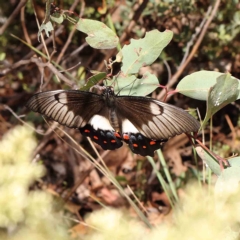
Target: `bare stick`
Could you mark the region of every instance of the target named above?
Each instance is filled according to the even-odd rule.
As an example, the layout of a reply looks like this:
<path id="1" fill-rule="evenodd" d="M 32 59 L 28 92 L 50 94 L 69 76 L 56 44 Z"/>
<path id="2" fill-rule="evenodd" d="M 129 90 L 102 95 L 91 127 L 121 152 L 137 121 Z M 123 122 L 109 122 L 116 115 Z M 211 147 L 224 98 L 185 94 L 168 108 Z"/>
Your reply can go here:
<path id="1" fill-rule="evenodd" d="M 218 8 L 220 4 L 221 0 L 216 0 L 214 7 L 206 23 L 203 28 L 201 33 L 197 41 L 189 55 L 185 62 L 182 64 L 178 70 L 167 84 L 166 86 L 167 88 L 171 88 L 177 81 L 178 79 L 185 69 L 194 56 L 198 49 L 204 37 L 209 26 L 213 19 L 216 14 Z M 158 94 L 157 99 L 161 99 L 163 97 L 164 93 L 162 90 L 159 95 Z"/>
<path id="2" fill-rule="evenodd" d="M 11 15 L 3 25 L 0 29 L 0 35 L 2 35 L 8 26 L 15 18 L 23 6 L 25 6 L 25 4 L 26 4 L 28 0 L 21 0 L 18 5 L 15 9 Z"/>

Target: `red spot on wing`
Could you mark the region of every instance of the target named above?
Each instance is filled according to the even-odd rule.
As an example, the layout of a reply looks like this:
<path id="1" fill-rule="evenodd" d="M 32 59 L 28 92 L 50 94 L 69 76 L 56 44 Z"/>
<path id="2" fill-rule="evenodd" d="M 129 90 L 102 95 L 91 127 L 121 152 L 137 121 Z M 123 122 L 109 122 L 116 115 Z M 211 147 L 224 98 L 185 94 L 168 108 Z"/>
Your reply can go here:
<path id="1" fill-rule="evenodd" d="M 97 136 L 93 136 L 94 139 L 98 140 L 98 137 Z"/>
<path id="2" fill-rule="evenodd" d="M 148 147 L 145 146 L 141 146 L 145 149 Z"/>
<path id="3" fill-rule="evenodd" d="M 133 143 L 133 147 L 138 147 L 138 144 L 135 143 L 134 145 Z"/>
<path id="4" fill-rule="evenodd" d="M 116 143 L 116 140 L 113 139 L 112 141 L 111 139 L 111 143 Z"/>
<path id="5" fill-rule="evenodd" d="M 129 136 L 126 134 L 124 134 L 123 137 L 124 140 L 129 140 Z"/>
<path id="6" fill-rule="evenodd" d="M 106 141 L 102 141 L 106 144 L 108 142 Z"/>
<path id="7" fill-rule="evenodd" d="M 151 145 L 155 145 L 157 143 L 154 141 L 150 141 L 149 145 L 150 144 Z"/>
<path id="8" fill-rule="evenodd" d="M 83 131 L 86 133 L 90 133 L 90 130 L 86 129 Z"/>
<path id="9" fill-rule="evenodd" d="M 119 138 L 121 138 L 121 135 L 117 132 L 115 132 L 114 135 Z"/>

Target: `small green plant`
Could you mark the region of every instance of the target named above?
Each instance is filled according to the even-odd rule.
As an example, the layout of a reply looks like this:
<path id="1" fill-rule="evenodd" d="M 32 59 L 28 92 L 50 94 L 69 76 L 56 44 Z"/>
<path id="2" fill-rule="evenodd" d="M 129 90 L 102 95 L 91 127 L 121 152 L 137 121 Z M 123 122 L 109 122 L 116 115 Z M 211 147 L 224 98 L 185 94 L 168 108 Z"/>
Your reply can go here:
<path id="1" fill-rule="evenodd" d="M 51 195 L 39 190 L 29 190 L 33 183 L 43 176 L 44 172 L 44 167 L 38 163 L 30 162 L 32 152 L 36 146 L 36 141 L 34 140 L 32 131 L 25 127 L 20 126 L 16 127 L 5 135 L 0 143 L 0 211 L 0 239 L 2 240 L 7 239 L 12 240 L 16 239 L 20 240 L 27 239 L 37 239 L 41 240 L 50 239 L 56 239 L 60 240 L 67 239 L 67 231 L 63 224 L 63 220 L 60 214 L 53 211 L 53 199 Z"/>
<path id="2" fill-rule="evenodd" d="M 186 188 L 178 206 L 174 210 L 172 220 L 166 221 L 160 225 L 153 228 L 150 231 L 142 225 L 127 213 L 125 212 L 112 209 L 104 209 L 91 214 L 89 216 L 86 220 L 87 225 L 91 226 L 88 231 L 84 239 L 90 240 L 97 239 L 130 239 L 144 239 L 155 240 L 159 239 L 164 240 L 180 239 L 211 240 L 215 239 L 222 240 L 235 240 L 239 239 L 240 233 L 239 227 L 240 217 L 238 213 L 240 206 L 239 199 L 240 193 L 238 188 L 231 192 L 225 191 L 221 192 L 217 192 L 212 188 L 202 188 L 193 183 Z"/>

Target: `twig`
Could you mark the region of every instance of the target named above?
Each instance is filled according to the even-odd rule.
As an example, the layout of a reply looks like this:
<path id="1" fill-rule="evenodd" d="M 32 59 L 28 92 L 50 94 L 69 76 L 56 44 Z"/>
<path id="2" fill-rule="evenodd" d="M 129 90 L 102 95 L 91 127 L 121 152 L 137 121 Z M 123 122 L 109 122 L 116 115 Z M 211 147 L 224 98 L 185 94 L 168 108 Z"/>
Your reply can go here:
<path id="1" fill-rule="evenodd" d="M 223 162 L 226 166 L 230 167 L 228 166 L 230 166 L 229 162 L 225 159 L 219 156 L 206 147 L 200 140 L 196 139 L 195 139 L 198 144 L 210 155 L 218 161 L 220 166 L 221 170 L 224 170 Z"/>
<path id="2" fill-rule="evenodd" d="M 56 61 L 58 63 L 60 62 L 67 49 L 68 48 L 70 43 L 71 43 L 73 37 L 76 30 L 77 25 L 75 25 L 71 31 L 66 42 L 63 47 Z M 70 9 L 72 11 L 74 10 L 77 5 L 79 1 L 80 0 L 75 0 Z M 80 15 L 79 16 L 80 18 Z"/>
<path id="3" fill-rule="evenodd" d="M 23 6 L 25 6 L 25 5 L 27 2 L 27 0 L 21 0 L 18 5 L 15 9 L 11 15 L 3 25 L 0 29 L 0 35 L 2 35 L 8 26 L 15 18 Z"/>
<path id="4" fill-rule="evenodd" d="M 166 68 L 167 68 L 168 76 L 168 82 L 169 82 L 172 76 L 171 69 L 167 61 L 165 59 L 163 62 Z"/>
<path id="5" fill-rule="evenodd" d="M 71 42 L 73 37 L 76 30 L 76 26 L 74 26 L 74 27 L 71 31 L 66 42 L 57 58 L 56 63 L 58 64 L 61 60 L 65 53 Z M 76 7 L 79 2 L 79 0 L 75 0 L 73 4 L 71 6 L 69 11 L 71 11 L 72 12 Z M 48 78 L 46 80 L 45 86 L 46 86 L 52 77 L 52 74 L 50 74 Z M 80 14 L 81 14 L 84 12 L 83 8 L 84 10 L 85 4 L 83 0 L 82 6 Z M 81 15 L 78 16 L 81 17 Z"/>
<path id="6" fill-rule="evenodd" d="M 198 49 L 204 37 L 209 26 L 213 19 L 216 14 L 218 8 L 220 4 L 221 0 L 216 0 L 214 7 L 206 23 L 203 28 L 201 33 L 197 41 L 189 55 L 185 62 L 182 64 L 178 70 L 167 84 L 166 87 L 169 88 L 173 86 L 177 81 L 178 79 L 185 69 L 194 56 Z M 163 97 L 164 93 L 162 90 L 157 97 L 157 99 L 161 99 Z"/>
<path id="7" fill-rule="evenodd" d="M 132 190 L 130 186 L 128 184 L 127 187 L 130 192 L 138 204 L 145 213 L 146 215 L 148 213 L 146 209 L 140 201 Z"/>
<path id="8" fill-rule="evenodd" d="M 137 10 L 135 12 L 132 19 L 128 25 L 128 27 L 124 30 L 123 34 L 122 34 L 119 42 L 120 42 L 122 45 L 138 21 L 142 13 L 146 7 L 149 1 L 150 0 L 143 0 L 141 4 Z M 115 49 L 111 49 L 113 50 L 108 51 L 106 55 L 105 59 L 109 59 L 111 56 L 115 55 L 117 50 Z M 98 68 L 98 71 L 102 71 L 105 67 L 105 65 L 103 61 L 102 61 Z"/>
<path id="9" fill-rule="evenodd" d="M 20 15 L 21 23 L 24 35 L 25 38 L 27 43 L 30 45 L 32 45 L 31 39 L 30 38 L 26 27 L 25 16 L 25 7 L 24 5 L 21 9 Z"/>
<path id="10" fill-rule="evenodd" d="M 150 0 L 143 0 L 141 4 L 137 10 L 135 12 L 132 19 L 128 25 L 127 29 L 124 31 L 120 39 L 120 43 L 123 43 L 127 37 L 128 35 L 136 24 L 142 13 L 145 9 L 149 1 Z"/>
<path id="11" fill-rule="evenodd" d="M 40 62 L 38 58 L 32 58 L 31 61 L 35 63 L 40 67 L 47 67 L 56 75 L 67 84 L 72 87 L 76 87 L 75 84 L 76 83 L 74 83 L 67 78 L 62 74 L 60 73 L 58 69 L 54 68 L 56 67 L 54 66 L 49 62 L 45 63 Z"/>
<path id="12" fill-rule="evenodd" d="M 229 117 L 229 115 L 225 114 L 225 117 L 228 124 L 231 130 L 232 134 L 233 141 L 235 141 L 237 137 L 236 130 L 235 130 L 231 120 Z"/>
<path id="13" fill-rule="evenodd" d="M 26 125 L 30 128 L 34 130 L 36 132 L 41 135 L 46 135 L 41 131 L 36 130 L 33 126 L 32 126 L 26 122 L 21 119 L 20 116 L 17 115 L 9 106 L 5 105 L 3 105 L 4 108 L 10 112 L 11 112 L 14 117 L 19 121 L 25 125 Z"/>
<path id="14" fill-rule="evenodd" d="M 190 40 L 187 44 L 185 53 L 183 58 L 180 64 L 180 66 L 183 65 L 187 58 L 189 54 L 190 48 L 193 44 L 195 40 L 200 33 L 206 22 L 209 17 L 210 14 L 212 10 L 212 6 L 210 5 L 208 8 L 207 12 L 204 18 L 199 26 L 199 27 L 196 28 L 195 34 L 193 34 Z"/>
<path id="15" fill-rule="evenodd" d="M 59 36 L 63 31 L 64 27 L 62 24 L 55 32 L 55 37 Z M 31 51 L 31 52 L 24 56 L 22 59 L 28 59 L 34 55 L 35 53 Z M 53 41 L 53 36 L 51 36 L 45 40 L 45 44 L 47 45 Z M 39 44 L 36 48 L 37 50 L 41 50 L 44 46 L 42 42 L 41 44 Z"/>
<path id="16" fill-rule="evenodd" d="M 47 48 L 46 45 L 42 32 L 41 31 L 40 37 L 41 35 L 41 41 L 48 57 L 48 60 L 50 60 L 50 56 Z M 37 16 L 34 5 L 33 5 L 33 9 L 35 17 L 38 27 L 39 30 L 40 28 L 40 26 Z M 33 2 L 31 3 L 33 4 Z"/>
<path id="17" fill-rule="evenodd" d="M 80 52 L 87 46 L 88 46 L 88 43 L 86 42 L 84 43 L 72 52 L 68 55 L 68 59 L 72 57 Z M 62 64 L 63 64 L 64 67 L 66 60 L 63 60 Z"/>
<path id="18" fill-rule="evenodd" d="M 84 181 L 89 175 L 91 172 L 91 171 L 95 169 L 95 165 L 92 164 L 89 169 L 84 172 L 81 176 L 80 178 L 74 185 L 67 194 L 68 195 L 64 196 L 64 201 L 67 202 L 78 188 Z M 107 155 L 109 154 L 109 151 L 104 151 L 101 155 L 101 158 L 95 159 L 99 164 L 100 160 L 102 157 L 102 159 Z"/>

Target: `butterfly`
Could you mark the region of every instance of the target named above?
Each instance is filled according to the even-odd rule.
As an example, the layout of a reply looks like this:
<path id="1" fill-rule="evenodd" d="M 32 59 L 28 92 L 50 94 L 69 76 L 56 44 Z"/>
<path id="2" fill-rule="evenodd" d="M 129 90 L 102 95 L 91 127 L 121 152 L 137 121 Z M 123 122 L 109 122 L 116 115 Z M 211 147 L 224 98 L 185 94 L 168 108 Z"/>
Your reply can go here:
<path id="1" fill-rule="evenodd" d="M 71 128 L 75 128 L 79 129 L 82 135 L 89 137 L 98 144 L 105 150 L 113 150 L 119 148 L 123 145 L 123 141 L 128 144 L 132 152 L 144 156 L 154 156 L 154 151 L 160 148 L 162 143 L 166 141 L 171 137 L 184 133 L 197 132 L 200 127 L 199 122 L 192 116 L 182 109 L 177 107 L 157 100 L 152 98 L 136 96 L 121 96 L 115 94 L 112 87 L 107 86 L 102 88 L 101 94 L 86 91 L 74 90 L 60 90 L 41 92 L 36 94 L 31 97 L 26 106 L 33 111 L 38 112 L 61 124 Z"/>

